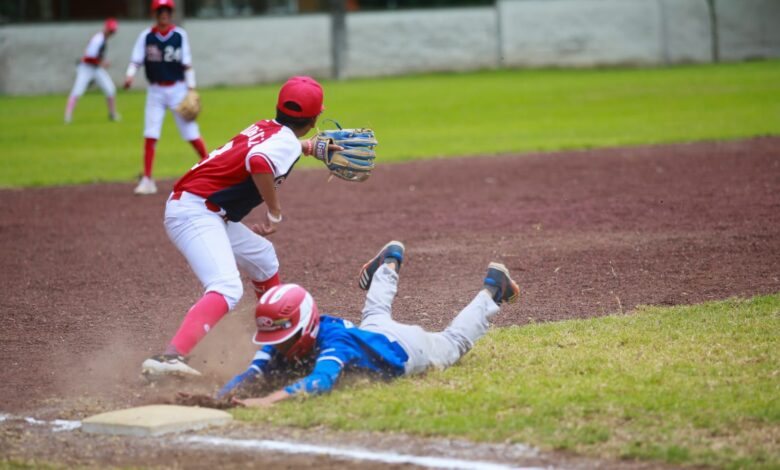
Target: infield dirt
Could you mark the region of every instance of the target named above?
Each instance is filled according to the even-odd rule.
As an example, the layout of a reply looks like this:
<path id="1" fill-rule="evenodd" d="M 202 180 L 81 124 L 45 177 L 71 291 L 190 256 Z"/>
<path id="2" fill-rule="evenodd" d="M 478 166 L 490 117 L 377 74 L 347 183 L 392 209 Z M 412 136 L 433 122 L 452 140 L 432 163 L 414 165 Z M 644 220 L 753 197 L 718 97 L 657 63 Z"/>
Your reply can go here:
<path id="1" fill-rule="evenodd" d="M 328 181 L 324 170 L 296 170 L 280 190 L 286 221 L 272 238 L 281 262 L 281 279 L 308 287 L 322 311 L 357 321 L 364 294 L 357 287 L 358 268 L 391 238 L 405 241 L 408 253 L 394 310 L 395 319 L 441 329 L 479 288 L 488 261 L 504 261 L 522 287 L 521 301 L 502 310 L 495 323 L 500 326 L 627 312 L 640 304 L 673 305 L 780 291 L 780 138 L 758 138 L 750 140 L 483 158 L 452 158 L 381 166 L 365 185 Z M 170 390 L 150 389 L 138 376 L 141 360 L 163 348 L 191 304 L 201 295 L 200 284 L 165 234 L 161 221 L 170 181 L 162 181 L 158 196 L 133 197 L 131 183 L 0 191 L 0 244 L 3 326 L 0 332 L 0 412 L 74 419 L 105 410 L 157 402 L 170 395 Z M 209 375 L 199 388 L 209 390 L 246 366 L 251 355 L 253 322 L 251 287 L 235 312 L 219 324 L 193 354 L 191 364 Z M 247 222 L 262 220 L 262 207 L 249 216 Z"/>

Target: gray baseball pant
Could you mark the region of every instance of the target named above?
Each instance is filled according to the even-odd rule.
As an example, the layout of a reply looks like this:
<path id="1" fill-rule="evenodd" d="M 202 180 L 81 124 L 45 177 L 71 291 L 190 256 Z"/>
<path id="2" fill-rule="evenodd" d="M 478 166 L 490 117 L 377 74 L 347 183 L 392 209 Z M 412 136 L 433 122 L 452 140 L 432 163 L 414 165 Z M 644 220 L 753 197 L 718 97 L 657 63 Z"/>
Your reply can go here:
<path id="1" fill-rule="evenodd" d="M 393 320 L 391 314 L 392 304 L 397 292 L 398 275 L 392 267 L 384 263 L 374 274 L 362 314 L 361 329 L 382 334 L 392 341 L 398 342 L 409 356 L 406 366 L 405 374 L 416 374 L 421 373 L 432 367 L 442 370 L 452 365 L 471 349 L 476 341 L 485 334 L 489 326 L 489 321 L 500 309 L 485 290 L 481 290 L 471 302 L 459 313 L 445 330 L 440 332 L 428 332 L 419 326 L 403 324 Z"/>

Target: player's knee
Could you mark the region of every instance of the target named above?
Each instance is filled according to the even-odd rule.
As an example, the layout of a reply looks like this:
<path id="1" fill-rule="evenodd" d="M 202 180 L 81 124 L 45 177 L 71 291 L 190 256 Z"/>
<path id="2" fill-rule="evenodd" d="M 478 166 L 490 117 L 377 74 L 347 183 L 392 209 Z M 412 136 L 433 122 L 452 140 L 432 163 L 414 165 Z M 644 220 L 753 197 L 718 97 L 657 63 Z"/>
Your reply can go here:
<path id="1" fill-rule="evenodd" d="M 237 305 L 243 294 L 243 285 L 240 278 L 236 278 L 234 279 L 222 281 L 212 286 L 207 287 L 206 291 L 215 291 L 222 295 L 228 305 L 229 310 L 233 310 Z"/>

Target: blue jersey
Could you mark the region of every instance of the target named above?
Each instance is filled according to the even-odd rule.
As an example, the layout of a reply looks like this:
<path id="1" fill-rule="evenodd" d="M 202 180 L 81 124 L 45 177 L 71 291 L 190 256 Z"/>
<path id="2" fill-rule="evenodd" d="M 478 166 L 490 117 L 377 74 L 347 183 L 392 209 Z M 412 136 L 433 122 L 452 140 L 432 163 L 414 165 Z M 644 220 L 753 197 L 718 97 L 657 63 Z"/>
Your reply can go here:
<path id="1" fill-rule="evenodd" d="M 164 34 L 155 27 L 144 30 L 138 37 L 131 56 L 131 62 L 138 66 L 143 65 L 147 79 L 150 83 L 172 83 L 184 80 L 184 70 L 191 67 L 192 61 L 188 38 L 184 30 L 174 26 L 167 30 Z"/>
<path id="2" fill-rule="evenodd" d="M 315 347 L 311 355 L 315 360 L 313 370 L 309 375 L 285 388 L 288 393 L 293 394 L 305 393 L 310 394 L 324 393 L 331 390 L 344 370 L 360 370 L 377 374 L 387 377 L 396 377 L 404 374 L 408 355 L 397 342 L 392 342 L 384 335 L 356 328 L 351 322 L 334 317 L 322 315 Z M 266 375 L 290 365 L 278 354 L 273 346 L 266 346 L 256 353 L 251 368 Z"/>

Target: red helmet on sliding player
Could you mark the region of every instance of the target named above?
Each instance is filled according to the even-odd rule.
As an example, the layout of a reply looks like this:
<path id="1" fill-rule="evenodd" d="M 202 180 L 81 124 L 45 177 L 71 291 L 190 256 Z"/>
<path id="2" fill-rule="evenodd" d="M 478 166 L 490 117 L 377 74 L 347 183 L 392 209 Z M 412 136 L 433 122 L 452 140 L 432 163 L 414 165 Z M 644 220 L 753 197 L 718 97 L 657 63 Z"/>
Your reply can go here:
<path id="1" fill-rule="evenodd" d="M 297 338 L 284 354 L 288 360 L 300 360 L 310 352 L 315 344 L 320 322 L 319 312 L 312 296 L 303 288 L 295 284 L 283 284 L 274 287 L 267 291 L 257 303 L 255 312 L 257 331 L 253 339 L 254 343 L 260 345 L 275 345 L 283 343 L 298 335 Z"/>
<path id="2" fill-rule="evenodd" d="M 167 7 L 171 9 L 175 9 L 175 4 L 174 0 L 152 0 L 151 7 L 151 11 L 154 12 L 158 9 L 163 7 Z"/>

